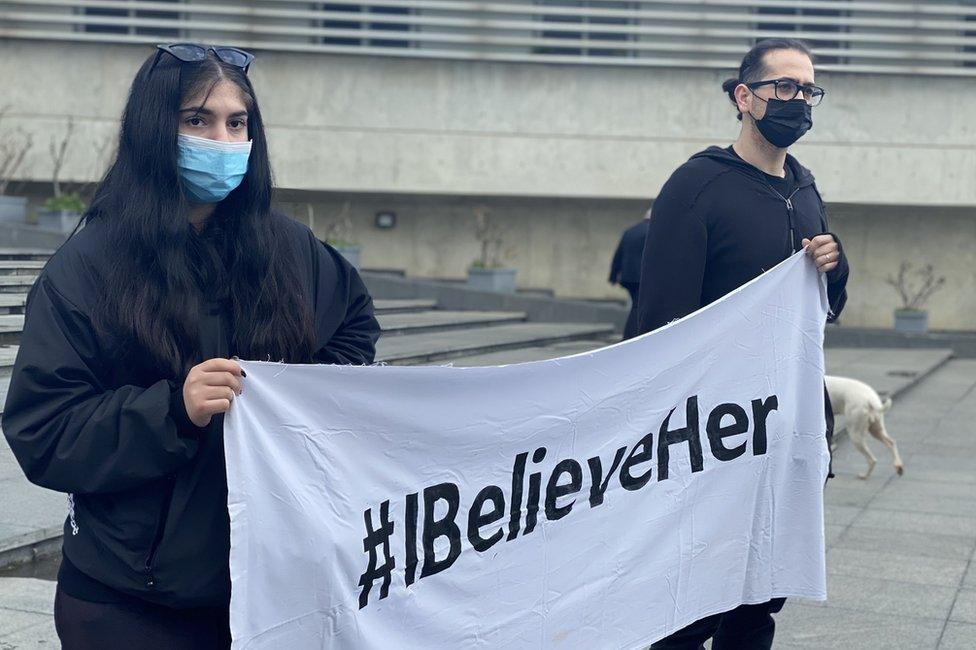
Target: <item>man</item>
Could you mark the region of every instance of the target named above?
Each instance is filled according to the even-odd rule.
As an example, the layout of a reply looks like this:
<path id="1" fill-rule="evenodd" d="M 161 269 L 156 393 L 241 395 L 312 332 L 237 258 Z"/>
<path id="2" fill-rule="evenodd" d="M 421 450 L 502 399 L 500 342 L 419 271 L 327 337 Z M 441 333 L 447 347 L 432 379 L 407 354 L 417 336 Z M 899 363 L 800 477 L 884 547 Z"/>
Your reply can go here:
<path id="1" fill-rule="evenodd" d="M 637 334 L 637 314 L 638 292 L 641 269 L 641 261 L 645 244 L 648 219 L 651 214 L 648 210 L 644 219 L 625 230 L 621 238 L 613 258 L 609 278 L 610 284 L 618 284 L 630 293 L 631 307 L 624 330 L 624 340 L 632 338 Z"/>
<path id="2" fill-rule="evenodd" d="M 827 231 L 826 210 L 811 173 L 787 153 L 788 148 L 812 127 L 812 108 L 823 100 L 824 90 L 814 85 L 814 67 L 810 50 L 800 41 L 775 39 L 759 42 L 743 59 L 738 76 L 723 83 L 723 88 L 736 108 L 742 123 L 739 139 L 729 148 L 711 147 L 693 157 L 672 174 L 653 205 L 643 258 L 639 299 L 639 333 L 650 331 L 707 305 L 763 273 L 803 247 L 827 278 L 831 321 L 837 318 L 845 302 L 848 264 L 837 237 Z M 747 605 L 699 621 L 652 645 L 654 650 L 699 650 L 707 638 L 713 638 L 713 650 L 770 649 L 776 628 L 771 614 L 780 611 L 786 599 L 775 599 L 767 603 Z M 828 440 L 832 435 L 833 417 L 825 397 Z"/>

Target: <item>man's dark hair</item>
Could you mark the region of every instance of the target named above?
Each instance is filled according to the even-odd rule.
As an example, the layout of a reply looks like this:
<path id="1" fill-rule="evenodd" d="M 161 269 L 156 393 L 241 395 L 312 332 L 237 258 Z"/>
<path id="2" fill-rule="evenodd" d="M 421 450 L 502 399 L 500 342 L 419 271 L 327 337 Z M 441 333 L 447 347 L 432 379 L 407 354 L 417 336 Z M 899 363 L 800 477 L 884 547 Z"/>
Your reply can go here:
<path id="1" fill-rule="evenodd" d="M 734 90 L 738 85 L 761 80 L 767 73 L 767 67 L 765 58 L 767 53 L 780 50 L 794 50 L 807 55 L 813 62 L 814 56 L 809 46 L 802 41 L 794 39 L 767 39 L 757 42 L 742 59 L 737 77 L 728 79 L 722 84 L 722 89 L 729 97 L 733 104 L 737 106 L 734 94 Z M 743 119 L 740 112 L 737 119 Z"/>

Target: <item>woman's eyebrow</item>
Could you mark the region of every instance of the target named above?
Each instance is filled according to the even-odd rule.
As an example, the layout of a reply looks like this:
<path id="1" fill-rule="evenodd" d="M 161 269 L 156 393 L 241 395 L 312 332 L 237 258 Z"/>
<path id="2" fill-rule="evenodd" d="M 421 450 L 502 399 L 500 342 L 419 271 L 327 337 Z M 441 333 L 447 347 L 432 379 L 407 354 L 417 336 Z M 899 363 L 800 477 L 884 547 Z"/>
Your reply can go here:
<path id="1" fill-rule="evenodd" d="M 209 116 L 213 116 L 216 114 L 211 110 L 204 107 L 189 107 L 180 110 L 180 113 L 185 113 L 190 112 L 196 114 L 201 114 Z M 231 114 L 227 117 L 245 117 L 249 114 L 245 109 Z"/>

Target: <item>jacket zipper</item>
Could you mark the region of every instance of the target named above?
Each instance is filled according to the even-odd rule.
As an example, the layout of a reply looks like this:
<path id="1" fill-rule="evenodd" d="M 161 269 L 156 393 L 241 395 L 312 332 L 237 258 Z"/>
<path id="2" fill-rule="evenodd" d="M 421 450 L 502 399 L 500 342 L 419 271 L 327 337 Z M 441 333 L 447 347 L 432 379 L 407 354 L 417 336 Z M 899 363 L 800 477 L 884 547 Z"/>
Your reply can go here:
<path id="1" fill-rule="evenodd" d="M 798 250 L 796 243 L 795 234 L 794 221 L 793 217 L 795 212 L 794 207 L 791 200 L 798 190 L 794 190 L 790 197 L 786 198 L 786 203 L 788 215 L 789 239 L 791 250 L 791 254 Z"/>
<path id="2" fill-rule="evenodd" d="M 767 185 L 771 191 L 785 203 L 787 210 L 787 221 L 789 237 L 788 245 L 790 249 L 787 255 L 789 257 L 799 250 L 796 243 L 794 222 L 793 217 L 795 209 L 791 199 L 800 191 L 800 187 L 795 188 L 789 197 L 785 197 L 779 192 L 764 178 L 763 180 Z"/>
<path id="3" fill-rule="evenodd" d="M 156 585 L 156 579 L 154 573 L 154 566 L 157 554 L 163 538 L 169 510 L 175 489 L 175 474 L 168 477 L 169 486 L 167 493 L 167 497 L 164 502 L 158 518 L 155 532 L 145 563 L 146 586 L 153 589 Z"/>
<path id="4" fill-rule="evenodd" d="M 799 250 L 796 243 L 794 222 L 793 217 L 795 211 L 792 199 L 805 185 L 799 185 L 793 189 L 792 193 L 788 197 L 784 197 L 767 179 L 761 171 L 753 167 L 750 171 L 752 176 L 762 181 L 774 195 L 784 201 L 787 209 L 787 222 L 789 237 L 788 245 L 790 249 L 786 256 L 787 258 Z"/>

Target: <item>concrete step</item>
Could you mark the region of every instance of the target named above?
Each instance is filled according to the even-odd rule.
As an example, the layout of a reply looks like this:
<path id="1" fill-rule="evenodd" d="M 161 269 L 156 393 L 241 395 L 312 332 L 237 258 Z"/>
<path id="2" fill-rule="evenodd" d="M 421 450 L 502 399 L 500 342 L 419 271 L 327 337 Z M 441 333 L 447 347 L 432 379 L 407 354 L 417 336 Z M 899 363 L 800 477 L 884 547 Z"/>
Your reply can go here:
<path id="1" fill-rule="evenodd" d="M 425 311 L 417 312 L 378 314 L 378 319 L 384 336 L 393 336 L 437 331 L 467 329 L 522 322 L 528 318 L 524 312 L 453 311 Z"/>
<path id="2" fill-rule="evenodd" d="M 436 304 L 432 301 L 424 300 L 376 300 L 377 313 L 385 334 L 389 335 L 445 329 L 456 327 L 468 327 L 508 322 L 518 322 L 525 319 L 525 314 L 518 312 L 442 312 L 428 311 Z M 26 300 L 26 293 L 0 293 L 0 346 L 18 343 L 24 320 L 23 311 Z"/>
<path id="3" fill-rule="evenodd" d="M 467 288 L 468 282 L 468 278 L 447 278 L 424 276 L 411 276 L 410 279 L 428 283 L 437 284 Z M 542 287 L 523 287 L 519 286 L 516 291 L 517 295 L 542 297 L 553 298 L 555 294 L 553 289 Z M 395 277 L 404 277 L 404 274 L 395 274 Z M 364 270 L 367 272 L 372 272 L 372 270 Z"/>
<path id="4" fill-rule="evenodd" d="M 0 346 L 0 414 L 4 413 L 3 412 L 12 372 L 18 349 L 18 346 Z"/>
<path id="5" fill-rule="evenodd" d="M 0 345 L 8 345 L 18 342 L 23 329 L 24 321 L 24 314 L 4 314 L 0 316 Z"/>
<path id="6" fill-rule="evenodd" d="M 437 305 L 436 301 L 420 299 L 411 300 L 377 300 L 373 302 L 377 313 L 405 313 L 419 311 L 425 311 L 435 309 Z M 28 293 L 30 288 L 36 280 L 38 275 L 25 275 L 0 276 L 0 293 Z"/>
<path id="7" fill-rule="evenodd" d="M 495 363 L 512 363 L 561 356 L 599 347 L 614 333 L 610 324 L 563 324 L 514 322 L 502 320 L 488 326 L 468 322 L 459 329 L 445 324 L 448 329 L 422 331 L 425 326 L 418 320 L 416 326 L 420 333 L 397 336 L 384 334 L 377 346 L 377 360 L 392 363 L 422 363 L 426 361 L 483 355 L 526 348 L 534 350 L 518 357 L 513 351 L 507 356 L 494 357 L 502 361 L 492 361 L 489 356 L 484 362 L 470 365 L 491 365 Z M 0 315 L 0 340 L 9 339 L 5 344 L 0 345 L 0 378 L 9 374 L 19 348 L 15 343 L 23 326 L 23 315 Z M 522 314 L 510 313 L 490 314 L 498 319 L 525 318 Z M 583 343 L 577 347 L 550 347 L 566 341 L 578 341 L 582 339 Z M 476 318 L 485 319 L 485 313 L 473 313 Z M 403 327 L 409 330 L 411 325 L 404 322 Z M 398 319 L 409 315 L 399 314 Z"/>
<path id="8" fill-rule="evenodd" d="M 453 364 L 458 367 L 474 367 L 518 364 L 545 360 L 594 351 L 617 341 L 618 337 L 613 337 L 611 341 L 598 339 L 570 341 L 555 344 L 548 346 L 513 349 L 461 358 Z"/>
<path id="9" fill-rule="evenodd" d="M 384 313 L 405 313 L 432 310 L 438 306 L 436 300 L 423 299 L 379 299 L 374 301 L 374 308 L 377 314 Z"/>
<path id="10" fill-rule="evenodd" d="M 38 275 L 14 275 L 8 276 L 0 275 L 0 294 L 27 294 L 37 279 Z"/>
<path id="11" fill-rule="evenodd" d="M 24 309 L 28 293 L 0 293 L 0 315 L 11 314 L 23 314 Z"/>
<path id="12" fill-rule="evenodd" d="M 825 353 L 826 373 L 830 375 L 853 378 L 869 384 L 880 395 L 894 398 L 944 364 L 953 356 L 953 349 L 897 349 L 875 348 L 828 348 Z"/>
<path id="13" fill-rule="evenodd" d="M 47 262 L 39 260 L 0 260 L 0 276 L 21 276 L 25 275 L 36 276 Z"/>
<path id="14" fill-rule="evenodd" d="M 19 349 L 19 345 L 0 345 L 0 376 L 5 376 L 9 375 Z"/>
<path id="15" fill-rule="evenodd" d="M 609 324 L 517 323 L 453 331 L 445 331 L 381 338 L 377 345 L 377 361 L 400 364 L 419 364 L 526 347 L 541 347 L 572 340 L 601 338 L 613 335 L 614 327 Z"/>
<path id="16" fill-rule="evenodd" d="M 54 251 L 47 249 L 0 247 L 0 260 L 5 260 L 9 261 L 16 260 L 26 260 L 45 261 L 53 255 Z"/>

